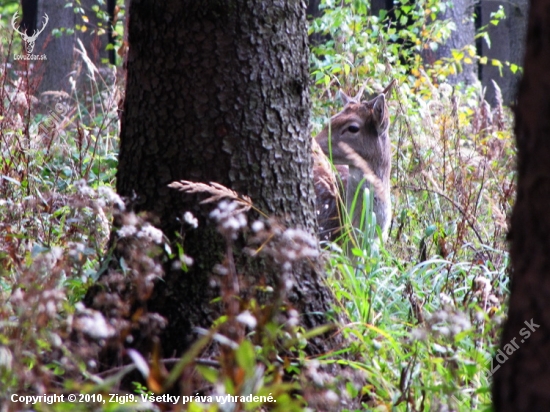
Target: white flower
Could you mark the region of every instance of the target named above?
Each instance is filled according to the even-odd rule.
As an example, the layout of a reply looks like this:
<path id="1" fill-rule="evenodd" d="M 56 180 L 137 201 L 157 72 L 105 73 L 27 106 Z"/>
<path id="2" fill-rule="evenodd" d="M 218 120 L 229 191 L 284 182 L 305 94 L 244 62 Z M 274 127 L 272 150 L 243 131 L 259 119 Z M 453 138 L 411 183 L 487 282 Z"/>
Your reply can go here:
<path id="1" fill-rule="evenodd" d="M 84 333 L 95 339 L 105 339 L 110 337 L 114 335 L 115 331 L 113 327 L 107 323 L 105 319 L 102 314 L 97 311 L 93 310 L 87 310 L 86 315 L 81 317 L 76 320 L 77 324 L 77 328 L 81 330 Z"/>
<path id="2" fill-rule="evenodd" d="M 237 321 L 247 326 L 251 329 L 255 329 L 257 322 L 256 318 L 248 311 L 244 311 L 236 317 Z"/>
<path id="3" fill-rule="evenodd" d="M 337 404 L 339 400 L 339 398 L 337 394 L 333 391 L 331 390 L 329 390 L 325 392 L 325 399 L 328 403 L 333 404 Z"/>
<path id="4" fill-rule="evenodd" d="M 444 336 L 448 336 L 450 333 L 450 329 L 446 326 L 442 326 L 437 329 L 439 329 L 439 333 Z"/>
<path id="5" fill-rule="evenodd" d="M 193 258 L 189 256 L 185 255 L 183 255 L 182 259 L 183 263 L 187 266 L 192 266 L 194 262 Z"/>
<path id="6" fill-rule="evenodd" d="M 210 217 L 219 223 L 218 230 L 227 238 L 236 239 L 239 230 L 247 225 L 246 215 L 237 212 L 238 205 L 239 206 L 237 202 L 233 202 L 221 201 L 216 208 L 210 213 Z"/>
<path id="7" fill-rule="evenodd" d="M 440 293 L 440 299 L 441 305 L 446 306 L 455 306 L 451 297 L 444 293 Z"/>
<path id="8" fill-rule="evenodd" d="M 413 329 L 411 333 L 411 336 L 413 340 L 421 341 L 425 341 L 427 337 L 427 333 L 425 329 L 423 328 L 415 328 L 417 329 Z"/>
<path id="9" fill-rule="evenodd" d="M 145 223 L 137 234 L 137 238 L 144 238 L 160 245 L 163 241 L 163 232 L 157 228 L 148 223 Z"/>
<path id="10" fill-rule="evenodd" d="M 262 231 L 265 227 L 264 223 L 260 221 L 256 221 L 252 223 L 252 231 L 256 233 Z"/>
<path id="11" fill-rule="evenodd" d="M 474 279 L 475 286 L 476 284 L 477 289 L 481 291 L 483 297 L 486 298 L 490 293 L 492 289 L 492 287 L 490 281 L 486 277 L 482 276 L 479 276 Z"/>
<path id="12" fill-rule="evenodd" d="M 222 228 L 236 233 L 239 229 L 246 226 L 247 220 L 246 222 L 246 217 L 242 214 L 238 214 L 236 215 L 228 218 L 224 220 L 221 226 Z"/>
<path id="13" fill-rule="evenodd" d="M 198 220 L 191 212 L 187 211 L 186 211 L 183 216 L 185 222 L 192 226 L 195 230 L 198 226 Z"/>
<path id="14" fill-rule="evenodd" d="M 448 352 L 447 348 L 443 346 L 436 343 L 433 343 L 432 347 L 435 352 L 444 354 Z"/>
<path id="15" fill-rule="evenodd" d="M 48 315 L 48 316 L 53 317 L 57 312 L 57 307 L 54 301 L 50 300 L 48 300 L 46 304 L 45 310 Z"/>
<path id="16" fill-rule="evenodd" d="M 447 83 L 442 83 L 439 87 L 439 91 L 441 95 L 447 98 L 449 98 L 451 95 L 453 91 L 453 90 L 452 86 Z"/>
<path id="17" fill-rule="evenodd" d="M 294 327 L 298 325 L 299 323 L 299 312 L 294 309 L 292 309 L 288 311 L 288 321 L 289 326 Z"/>
<path id="18" fill-rule="evenodd" d="M 481 322 L 485 320 L 485 314 L 483 312 L 479 311 L 475 313 L 475 319 L 477 322 Z"/>
<path id="19" fill-rule="evenodd" d="M 219 275 L 225 275 L 229 274 L 229 272 L 228 268 L 223 265 L 219 264 L 216 264 L 213 269 L 213 272 Z"/>
<path id="20" fill-rule="evenodd" d="M 113 191 L 110 187 L 106 186 L 102 186 L 98 188 L 98 195 L 103 198 L 109 203 L 117 206 L 120 210 L 124 211 L 125 209 L 125 205 L 123 201 L 118 194 Z"/>
<path id="21" fill-rule="evenodd" d="M 85 180 L 82 179 L 78 181 L 75 184 L 80 194 L 87 197 L 95 197 L 96 193 L 93 189 L 88 186 L 87 185 Z"/>
<path id="22" fill-rule="evenodd" d="M 121 237 L 128 237 L 133 235 L 137 232 L 137 228 L 134 226 L 126 225 L 117 231 L 117 234 Z"/>

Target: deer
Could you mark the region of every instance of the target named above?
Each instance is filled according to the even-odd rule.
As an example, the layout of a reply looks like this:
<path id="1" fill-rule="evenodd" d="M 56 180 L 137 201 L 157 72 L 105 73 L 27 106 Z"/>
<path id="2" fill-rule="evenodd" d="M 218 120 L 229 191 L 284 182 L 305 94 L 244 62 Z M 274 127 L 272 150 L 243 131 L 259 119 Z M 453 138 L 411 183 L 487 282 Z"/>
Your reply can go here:
<path id="1" fill-rule="evenodd" d="M 28 36 L 26 33 L 22 32 L 17 28 L 15 27 L 15 23 L 18 13 L 16 12 L 13 17 L 11 22 L 14 30 L 21 35 L 23 40 L 25 43 L 25 47 L 27 54 L 32 54 L 35 44 L 37 38 L 39 34 L 43 32 L 49 20 L 49 16 L 45 13 L 43 17 L 44 21 L 41 29 L 37 31 L 35 30 L 32 36 Z"/>
<path id="2" fill-rule="evenodd" d="M 317 200 L 316 204 L 320 239 L 334 241 L 340 235 L 342 213 L 338 206 L 343 203 L 349 212 L 354 202 L 355 195 L 358 189 L 370 186 L 374 195 L 373 208 L 377 223 L 380 227 L 383 241 L 387 239 L 391 218 L 390 179 L 391 165 L 391 148 L 388 130 L 390 123 L 386 97 L 393 87 L 394 80 L 384 91 L 369 101 L 361 101 L 363 87 L 355 97 L 350 97 L 340 90 L 340 95 L 345 107 L 330 119 L 330 123 L 313 139 L 314 175 L 314 183 Z M 360 195 L 351 217 L 353 227 L 359 228 L 363 208 L 359 205 L 364 196 Z M 327 158 L 331 159 L 336 169 L 331 168 Z"/>

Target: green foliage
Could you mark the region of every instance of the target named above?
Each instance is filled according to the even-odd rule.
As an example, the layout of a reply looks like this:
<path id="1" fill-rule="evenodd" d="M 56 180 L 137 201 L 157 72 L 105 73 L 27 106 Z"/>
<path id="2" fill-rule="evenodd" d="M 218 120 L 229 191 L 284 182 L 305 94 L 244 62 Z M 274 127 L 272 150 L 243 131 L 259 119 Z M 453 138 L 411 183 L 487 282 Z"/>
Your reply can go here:
<path id="1" fill-rule="evenodd" d="M 453 26 L 451 22 L 435 19 L 443 5 L 440 1 L 434 0 L 415 2 L 414 6 L 406 2 L 401 2 L 395 9 L 395 17 L 398 22 L 389 20 L 386 11 L 381 11 L 380 16 L 368 15 L 368 3 L 363 1 L 345 1 L 336 5 L 328 1 L 323 1 L 324 15 L 313 22 L 310 28 L 310 33 L 317 33 L 325 37 L 327 41 L 312 48 L 312 71 L 315 83 L 327 89 L 335 85 L 346 89 L 354 85 L 361 79 L 374 79 L 381 83 L 389 83 L 390 79 L 395 78 L 403 84 L 414 71 L 418 71 L 422 65 L 420 56 L 423 50 L 436 47 L 447 39 Z M 367 84 L 367 92 L 372 92 L 371 85 Z"/>
<path id="2" fill-rule="evenodd" d="M 92 80 L 88 85 L 74 87 L 71 95 L 59 93 L 55 98 L 39 101 L 29 93 L 32 76 L 24 65 L 14 65 L 11 70 L 6 70 L 13 54 L 11 18 L 17 9 L 4 5 L 0 22 L 1 38 L 10 42 L 1 50 L 0 135 L 0 278 L 0 395 L 2 403 L 13 394 L 43 393 L 54 394 L 61 390 L 85 393 L 88 389 L 79 383 L 88 375 L 87 371 L 93 364 L 94 345 L 80 345 L 76 324 L 90 321 L 78 304 L 100 269 L 110 229 L 111 208 L 120 201 L 112 189 L 116 167 L 118 128 L 117 100 L 119 92 L 115 76 L 104 80 L 93 65 L 85 65 Z M 65 409 L 60 403 L 55 408 Z"/>
<path id="3" fill-rule="evenodd" d="M 327 108 L 326 96 L 332 96 L 338 88 L 356 90 L 365 83 L 367 91 L 379 93 L 392 77 L 400 81 L 389 104 L 393 115 L 390 133 L 393 143 L 392 198 L 394 217 L 390 235 L 385 247 L 372 236 L 372 229 L 353 230 L 349 221 L 340 247 L 332 246 L 328 261 L 329 282 L 339 302 L 339 310 L 349 316 L 350 322 L 343 332 L 353 339 L 349 351 L 359 355 L 359 361 L 349 362 L 352 367 L 365 372 L 368 383 L 363 389 L 368 401 L 364 407 L 397 410 L 488 410 L 491 404 L 489 362 L 496 349 L 508 291 L 508 257 L 505 238 L 515 188 L 514 155 L 510 113 L 500 105 L 492 110 L 484 100 L 480 86 L 459 87 L 446 84 L 447 76 L 457 73 L 463 64 L 481 60 L 472 48 L 452 51 L 452 57 L 427 65 L 422 58 L 423 51 L 434 48 L 448 37 L 453 24 L 434 18 L 446 4 L 435 2 L 416 2 L 414 7 L 404 2 L 397 6 L 396 17 L 412 24 L 405 30 L 398 30 L 384 15 L 369 16 L 363 3 L 349 1 L 333 4 L 326 0 L 327 12 L 312 24 L 310 31 L 328 35 L 328 41 L 312 49 L 312 61 L 315 130 L 319 130 L 326 118 L 337 110 Z M 364 216 L 371 216 L 372 205 L 364 202 Z M 325 362 L 346 362 L 327 358 Z M 502 15 L 495 15 L 495 24 Z"/>

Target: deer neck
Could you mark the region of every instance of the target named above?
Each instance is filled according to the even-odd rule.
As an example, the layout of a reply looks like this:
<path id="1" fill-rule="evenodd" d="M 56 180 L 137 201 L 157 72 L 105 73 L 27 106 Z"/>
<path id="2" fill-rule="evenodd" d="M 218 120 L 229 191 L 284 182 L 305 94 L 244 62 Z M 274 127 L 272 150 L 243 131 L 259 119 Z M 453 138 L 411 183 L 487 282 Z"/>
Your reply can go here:
<path id="1" fill-rule="evenodd" d="M 352 209 L 353 203 L 358 189 L 361 188 L 361 192 L 358 194 L 357 199 L 355 206 L 353 215 L 352 220 L 354 226 L 358 227 L 360 222 L 362 209 L 363 189 L 368 188 L 369 183 L 364 179 L 364 175 L 361 170 L 354 166 L 350 165 L 349 168 L 349 175 L 346 190 L 346 208 L 349 212 Z"/>
<path id="2" fill-rule="evenodd" d="M 375 188 L 371 182 L 366 179 L 363 171 L 354 166 L 350 165 L 348 170 L 349 174 L 346 186 L 346 207 L 348 211 L 351 211 L 357 193 L 357 199 L 353 210 L 352 223 L 354 227 L 359 227 L 361 221 L 363 209 L 363 198 L 364 189 L 368 188 L 370 191 L 370 196 L 373 196 L 373 211 L 376 215 L 378 225 L 382 228 L 383 235 L 386 236 L 391 216 L 391 205 L 389 195 L 390 190 L 389 183 L 389 171 L 383 170 L 381 174 L 374 172 L 382 187 Z"/>

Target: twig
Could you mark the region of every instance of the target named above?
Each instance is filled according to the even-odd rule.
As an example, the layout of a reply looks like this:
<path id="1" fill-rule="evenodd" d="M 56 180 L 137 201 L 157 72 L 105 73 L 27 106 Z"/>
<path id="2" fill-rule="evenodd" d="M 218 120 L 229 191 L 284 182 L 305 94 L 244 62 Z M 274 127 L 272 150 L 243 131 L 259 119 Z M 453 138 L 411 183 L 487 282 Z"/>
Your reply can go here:
<path id="1" fill-rule="evenodd" d="M 487 244 L 482 238 L 475 227 L 475 225 L 470 219 L 469 213 L 468 213 L 457 203 L 446 194 L 436 189 L 420 188 L 413 186 L 401 186 L 402 189 L 410 190 L 419 192 L 420 191 L 425 191 L 433 193 L 438 195 L 444 198 L 450 202 L 464 217 L 466 221 L 478 239 L 482 244 Z"/>

